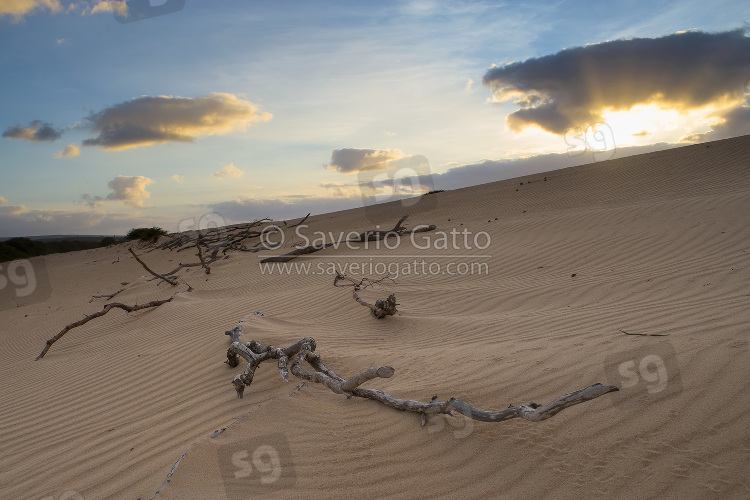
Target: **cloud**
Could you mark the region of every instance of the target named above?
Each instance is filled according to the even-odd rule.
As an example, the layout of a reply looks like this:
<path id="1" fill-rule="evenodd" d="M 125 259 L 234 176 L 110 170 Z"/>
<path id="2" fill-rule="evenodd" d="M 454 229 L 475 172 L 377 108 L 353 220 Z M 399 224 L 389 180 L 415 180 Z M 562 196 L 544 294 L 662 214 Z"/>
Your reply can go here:
<path id="1" fill-rule="evenodd" d="M 45 10 L 55 13 L 62 11 L 62 6 L 59 0 L 0 0 L 0 17 L 5 16 L 11 16 L 15 22 L 19 21 L 26 15 L 38 9 Z"/>
<path id="2" fill-rule="evenodd" d="M 228 221 L 248 221 L 268 217 L 277 220 L 287 220 L 302 217 L 308 213 L 317 214 L 333 212 L 362 206 L 361 197 L 355 199 L 306 196 L 288 197 L 278 199 L 258 199 L 250 197 L 241 197 L 236 200 L 221 202 L 210 204 L 208 210 L 219 213 Z"/>
<path id="3" fill-rule="evenodd" d="M 0 205 L 4 205 L 8 204 L 8 200 L 4 197 L 0 195 Z"/>
<path id="4" fill-rule="evenodd" d="M 704 133 L 700 133 L 692 134 L 682 139 L 681 142 L 704 142 L 729 138 L 750 134 L 750 106 L 744 105 L 732 109 L 719 115 L 720 121 L 716 124 L 712 125 L 712 130 Z"/>
<path id="5" fill-rule="evenodd" d="M 25 213 L 28 209 L 23 205 L 7 205 L 3 204 L 0 208 L 0 216 L 16 216 Z"/>
<path id="6" fill-rule="evenodd" d="M 390 150 L 359 149 L 353 148 L 345 148 L 343 149 L 337 149 L 332 152 L 331 161 L 327 168 L 343 173 L 350 173 L 366 171 L 384 170 L 390 168 L 389 162 L 402 158 L 406 155 L 398 149 Z"/>
<path id="7" fill-rule="evenodd" d="M 152 179 L 142 176 L 118 176 L 108 183 L 108 187 L 113 191 L 107 195 L 106 200 L 116 200 L 133 207 L 144 207 L 144 200 L 149 198 L 151 194 L 145 190 L 147 186 L 154 183 Z"/>
<path id="8" fill-rule="evenodd" d="M 227 93 L 212 93 L 206 96 L 191 98 L 167 96 L 142 96 L 107 108 L 97 113 L 90 114 L 86 120 L 92 130 L 99 134 L 95 138 L 83 140 L 83 146 L 97 146 L 111 150 L 116 150 L 170 142 L 194 142 L 197 137 L 245 130 L 251 123 L 268 121 L 273 116 L 268 112 L 260 112 L 256 104 Z"/>
<path id="9" fill-rule="evenodd" d="M 695 31 L 678 33 L 658 38 L 641 38 L 617 40 L 564 50 L 554 54 L 489 69 L 483 79 L 483 84 L 490 88 L 495 102 L 511 101 L 520 108 L 507 116 L 507 124 L 515 133 L 531 125 L 556 134 L 564 134 L 567 130 L 603 121 L 604 110 L 628 110 L 637 104 L 656 104 L 663 107 L 687 110 L 714 104 L 736 104 L 745 100 L 745 86 L 750 76 L 750 37 L 745 36 L 745 29 L 714 33 Z"/>
<path id="10" fill-rule="evenodd" d="M 81 195 L 83 202 L 92 208 L 98 208 L 104 204 L 105 198 L 98 196 L 93 196 L 87 193 Z"/>
<path id="11" fill-rule="evenodd" d="M 83 10 L 83 15 L 87 14 L 90 15 L 100 13 L 107 13 L 116 12 L 118 15 L 127 16 L 127 2 L 124 0 L 100 0 L 91 7 L 91 8 Z"/>
<path id="12" fill-rule="evenodd" d="M 233 178 L 237 178 L 241 177 L 245 172 L 239 169 L 240 168 L 235 167 L 233 163 L 229 163 L 229 164 L 225 166 L 218 172 L 213 173 L 212 176 L 218 178 L 228 177 Z"/>
<path id="13" fill-rule="evenodd" d="M 177 174 L 175 174 L 170 178 L 174 181 L 180 184 L 184 182 L 185 178 L 184 176 L 181 176 Z"/>
<path id="14" fill-rule="evenodd" d="M 73 144 L 69 144 L 61 151 L 55 154 L 55 158 L 70 157 L 74 157 L 80 155 L 80 148 Z"/>
<path id="15" fill-rule="evenodd" d="M 1 135 L 5 138 L 27 140 L 33 142 L 53 141 L 59 139 L 62 134 L 62 130 L 57 130 L 49 123 L 43 122 L 39 120 L 33 120 L 28 127 L 23 127 L 19 125 L 10 127 Z"/>
<path id="16" fill-rule="evenodd" d="M 66 210 L 45 210 L 29 209 L 17 210 L 12 213 L 5 213 L 0 206 L 0 237 L 31 236 L 58 234 L 90 234 L 111 235 L 115 234 L 124 235 L 130 229 L 134 227 L 170 227 L 175 224 L 171 218 L 162 215 L 156 216 L 150 216 L 141 212 L 136 213 L 116 212 L 106 212 L 99 210 L 70 211 Z"/>

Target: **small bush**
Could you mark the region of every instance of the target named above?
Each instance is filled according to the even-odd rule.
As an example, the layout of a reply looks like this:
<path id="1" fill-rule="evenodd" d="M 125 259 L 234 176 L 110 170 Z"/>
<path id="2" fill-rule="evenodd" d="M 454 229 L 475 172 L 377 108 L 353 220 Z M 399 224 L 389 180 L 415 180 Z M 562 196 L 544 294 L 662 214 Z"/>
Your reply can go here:
<path id="1" fill-rule="evenodd" d="M 157 227 L 152 227 L 150 228 L 134 228 L 129 231 L 126 236 L 126 240 L 140 240 L 146 242 L 152 242 L 158 240 L 159 237 L 169 233 L 161 228 Z"/>

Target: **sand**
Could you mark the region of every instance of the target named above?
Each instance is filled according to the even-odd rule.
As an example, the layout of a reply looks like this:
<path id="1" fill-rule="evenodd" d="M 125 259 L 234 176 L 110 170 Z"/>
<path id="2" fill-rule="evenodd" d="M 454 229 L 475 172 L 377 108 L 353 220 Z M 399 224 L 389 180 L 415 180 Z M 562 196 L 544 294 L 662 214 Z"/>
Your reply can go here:
<path id="1" fill-rule="evenodd" d="M 350 289 L 335 288 L 332 274 L 261 275 L 258 254 L 236 252 L 214 264 L 208 277 L 197 268 L 179 274 L 195 289 L 158 308 L 129 314 L 116 310 L 66 334 L 40 361 L 33 361 L 47 340 L 64 326 L 102 308 L 105 300 L 90 297 L 129 285 L 114 300 L 131 304 L 170 297 L 176 289 L 156 284 L 127 252 L 127 245 L 45 257 L 51 296 L 43 301 L 18 301 L 0 312 L 0 498 L 152 499 L 172 499 L 301 498 L 750 498 L 750 332 L 750 266 L 750 135 L 567 169 L 437 194 L 429 210 L 411 212 L 397 203 L 310 217 L 308 231 L 364 231 L 379 223 L 388 228 L 406 212 L 408 225 L 436 224 L 439 231 L 487 232 L 492 241 L 487 249 L 419 250 L 406 240 L 396 250 L 328 249 L 294 263 L 410 262 L 423 258 L 428 263 L 486 262 L 489 272 L 475 275 L 405 274 L 386 287 L 362 292 L 369 300 L 396 293 L 400 313 L 378 321 L 352 299 Z M 261 365 L 243 399 L 237 399 L 230 380 L 242 370 L 223 364 L 229 341 L 223 332 L 254 311 L 246 320 L 243 338 L 285 347 L 301 337 L 313 336 L 325 364 L 345 376 L 376 365 L 393 365 L 396 376 L 365 384 L 404 398 L 458 397 L 487 410 L 532 401 L 542 403 L 597 382 L 619 385 L 623 390 L 568 409 L 546 421 L 475 422 L 462 417 L 435 416 L 422 428 L 418 415 L 400 412 L 371 401 L 345 397 L 293 377 L 285 384 L 272 362 Z M 165 271 L 196 258 L 184 252 L 138 250 L 153 269 Z M 167 486 L 164 480 L 184 453 Z"/>

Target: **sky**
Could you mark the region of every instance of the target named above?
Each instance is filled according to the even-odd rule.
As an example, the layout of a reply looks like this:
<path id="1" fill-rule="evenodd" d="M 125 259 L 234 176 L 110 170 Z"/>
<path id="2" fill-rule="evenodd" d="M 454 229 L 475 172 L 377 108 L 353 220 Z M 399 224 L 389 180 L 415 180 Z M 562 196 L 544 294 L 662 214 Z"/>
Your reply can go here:
<path id="1" fill-rule="evenodd" d="M 418 195 L 432 189 L 454 189 L 537 172 L 750 133 L 750 14 L 744 1 L 508 2 L 419 0 L 364 2 L 351 1 L 151 0 L 0 0 L 0 237 L 69 234 L 121 235 L 134 227 L 158 226 L 173 231 L 266 218 L 291 219 Z"/>

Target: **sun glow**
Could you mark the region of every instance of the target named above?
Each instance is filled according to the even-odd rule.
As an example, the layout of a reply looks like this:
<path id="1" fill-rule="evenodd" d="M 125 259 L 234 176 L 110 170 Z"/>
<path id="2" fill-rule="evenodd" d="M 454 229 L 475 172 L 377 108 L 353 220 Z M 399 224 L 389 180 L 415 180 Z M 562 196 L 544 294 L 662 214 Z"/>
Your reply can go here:
<path id="1" fill-rule="evenodd" d="M 709 131 L 711 125 L 720 121 L 719 112 L 727 108 L 713 105 L 687 110 L 663 107 L 653 103 L 651 104 L 637 105 L 626 111 L 619 111 L 605 110 L 602 114 L 604 121 L 612 130 L 618 146 L 624 146 L 639 145 L 657 142 L 678 142 L 681 138 L 693 133 Z"/>

